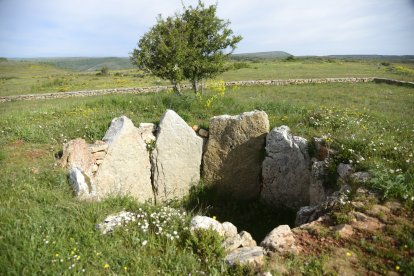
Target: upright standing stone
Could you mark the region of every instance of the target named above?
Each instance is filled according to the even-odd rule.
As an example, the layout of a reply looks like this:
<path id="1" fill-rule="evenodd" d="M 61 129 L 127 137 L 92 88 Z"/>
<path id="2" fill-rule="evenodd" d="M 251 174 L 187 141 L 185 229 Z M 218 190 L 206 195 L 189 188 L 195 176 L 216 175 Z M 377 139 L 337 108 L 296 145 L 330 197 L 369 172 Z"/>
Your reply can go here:
<path id="1" fill-rule="evenodd" d="M 203 176 L 206 181 L 217 186 L 220 193 L 227 194 L 238 199 L 253 199 L 258 197 L 260 192 L 260 183 L 261 165 L 263 158 L 263 150 L 265 142 L 265 137 L 269 130 L 269 123 L 267 114 L 262 111 L 252 111 L 243 113 L 237 116 L 233 116 L 225 115 L 213 117 L 210 121 L 209 137 L 203 160 Z"/>
<path id="2" fill-rule="evenodd" d="M 310 169 L 310 159 L 307 150 L 307 140 L 300 137 L 294 136 L 290 133 L 290 129 L 286 126 L 281 126 L 272 130 L 267 137 L 266 142 L 266 148 L 267 156 L 263 163 L 263 187 L 261 197 L 266 203 L 277 208 L 283 207 L 296 210 L 303 206 L 308 205 L 309 201 Z"/>
<path id="3" fill-rule="evenodd" d="M 110 127 L 107 131 L 103 140 L 109 145 L 107 153 L 95 176 L 95 180 L 98 196 L 100 198 L 112 195 L 117 196 L 129 195 L 142 202 L 149 200 L 153 200 L 153 192 L 151 182 L 151 168 L 149 156 L 145 143 L 141 137 L 139 131 L 133 124 L 131 120 L 124 116 L 113 119 Z"/>
<path id="4" fill-rule="evenodd" d="M 159 125 L 155 147 L 152 153 L 153 175 L 153 182 L 157 200 L 162 202 L 177 198 L 181 198 L 187 195 L 192 185 L 198 183 L 200 178 L 200 167 L 201 163 L 203 142 L 202 138 L 198 137 L 194 131 L 178 114 L 171 110 L 167 110 L 164 114 Z"/>

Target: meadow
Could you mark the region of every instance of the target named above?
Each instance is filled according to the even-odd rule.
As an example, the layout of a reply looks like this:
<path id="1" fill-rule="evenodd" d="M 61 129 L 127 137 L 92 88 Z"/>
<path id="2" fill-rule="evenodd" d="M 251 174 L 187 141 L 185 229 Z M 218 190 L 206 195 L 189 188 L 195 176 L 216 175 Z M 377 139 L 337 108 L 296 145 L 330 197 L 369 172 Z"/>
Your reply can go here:
<path id="1" fill-rule="evenodd" d="M 200 182 L 187 199 L 169 204 L 174 210 L 161 206 L 137 203 L 130 198 L 112 198 L 99 202 L 80 202 L 73 198 L 65 171 L 55 166 L 55 156 L 61 149 L 64 142 L 81 136 L 90 142 L 103 137 L 113 117 L 126 115 L 137 125 L 141 122 L 158 123 L 161 116 L 167 108 L 175 110 L 190 126 L 195 124 L 208 128 L 209 117 L 224 114 L 237 114 L 255 109 L 265 110 L 269 116 L 271 128 L 287 124 L 294 134 L 309 139 L 325 135 L 330 137 L 331 147 L 340 151 L 334 162 L 353 163 L 358 169 L 371 171 L 375 179 L 367 185 L 378 192 L 382 200 L 399 200 L 412 216 L 414 202 L 414 89 L 383 84 L 362 83 L 358 84 L 322 84 L 276 87 L 229 87 L 224 93 L 212 88 L 200 97 L 187 90 L 181 97 L 169 92 L 139 95 L 114 95 L 54 100 L 10 102 L 0 104 L 0 186 L 0 275 L 48 274 L 73 274 L 190 275 L 204 273 L 208 275 L 245 275 L 253 272 L 248 268 L 230 268 L 225 265 L 219 237 L 210 233 L 200 237 L 193 237 L 186 228 L 191 217 L 198 213 L 205 213 L 222 221 L 230 220 L 241 230 L 248 230 L 259 242 L 263 235 L 281 223 L 293 223 L 282 213 L 272 213 L 257 202 L 239 203 L 213 198 Z M 383 65 L 374 62 L 316 61 L 303 60 L 291 62 L 282 61 L 244 62 L 241 69 L 229 71 L 221 76 L 223 80 L 361 76 L 379 76 L 413 81 L 409 65 Z M 128 86 L 141 85 L 141 81 L 156 82 L 154 77 L 133 77 L 134 68 L 112 72 L 107 76 L 98 76 L 94 73 L 70 71 L 73 76 L 65 76 L 67 71 L 50 65 L 12 62 L 0 66 L 2 79 L 1 96 L 29 92 L 54 91 L 60 85 L 42 86 L 49 78 L 69 78 L 69 90 L 98 88 L 111 85 L 122 87 L 115 82 L 117 73 L 131 72 L 119 78 L 129 80 Z M 401 242 L 394 247 L 384 248 L 379 241 L 372 241 L 373 253 L 360 246 L 353 248 L 368 270 L 382 274 L 397 267 L 408 274 L 414 271 L 414 232 L 400 227 Z M 94 227 L 107 216 L 122 210 L 138 212 L 149 222 L 149 229 L 128 226 L 108 236 L 99 234 Z M 324 252 L 323 259 L 318 252 L 303 259 L 288 256 L 284 261 L 290 274 L 324 274 L 323 264 L 330 252 Z M 154 216 L 163 221 L 167 215 L 172 221 L 163 228 L 170 236 L 156 234 Z M 405 66 L 407 73 L 393 72 L 389 67 Z"/>
<path id="2" fill-rule="evenodd" d="M 128 87 L 162 85 L 166 85 L 170 83 L 160 79 L 128 65 L 127 60 L 123 59 L 68 59 L 46 60 L 41 61 L 31 60 L 17 60 L 0 61 L 0 96 L 43 93 L 48 92 L 60 92 L 84 90 Z M 414 62 L 402 63 L 399 59 L 394 63 L 382 60 L 353 60 L 325 58 L 299 58 L 293 60 L 277 59 L 241 60 L 228 62 L 227 66 L 230 70 L 220 75 L 217 79 L 228 81 L 247 80 L 259 80 L 309 78 L 360 77 L 379 77 L 410 81 L 414 81 Z M 109 70 L 107 74 L 101 74 L 100 69 L 106 66 Z"/>

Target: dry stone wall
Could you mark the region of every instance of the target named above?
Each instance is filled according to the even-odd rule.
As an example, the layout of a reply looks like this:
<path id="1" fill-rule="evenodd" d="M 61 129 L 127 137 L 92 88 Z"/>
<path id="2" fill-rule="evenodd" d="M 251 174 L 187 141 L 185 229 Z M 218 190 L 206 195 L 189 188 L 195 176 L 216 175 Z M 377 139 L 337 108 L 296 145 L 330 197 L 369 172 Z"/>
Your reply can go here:
<path id="1" fill-rule="evenodd" d="M 112 94 L 131 94 L 154 93 L 165 91 L 174 87 L 170 86 L 151 86 L 149 87 L 117 88 L 107 89 L 64 92 L 51 93 L 33 94 L 9 96 L 0 97 L 0 103 L 13 101 L 26 100 L 37 100 L 52 99 L 76 97 L 81 97 Z M 370 82 L 379 83 L 384 83 L 392 85 L 397 85 L 410 87 L 414 87 L 414 82 L 409 82 L 389 79 L 368 77 L 366 78 L 327 78 L 305 79 L 270 80 L 256 80 L 234 81 L 226 82 L 225 86 L 282 86 L 291 85 L 314 84 L 339 83 L 366 83 Z M 183 84 L 182 89 L 191 89 L 191 84 Z"/>

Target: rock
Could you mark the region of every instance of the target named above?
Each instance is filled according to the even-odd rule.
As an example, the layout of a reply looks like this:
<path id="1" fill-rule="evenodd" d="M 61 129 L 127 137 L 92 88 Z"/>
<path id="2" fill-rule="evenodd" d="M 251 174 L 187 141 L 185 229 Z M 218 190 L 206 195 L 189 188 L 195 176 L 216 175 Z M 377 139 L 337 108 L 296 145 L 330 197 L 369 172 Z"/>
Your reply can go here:
<path id="1" fill-rule="evenodd" d="M 96 227 L 102 234 L 106 234 L 111 233 L 114 229 L 130 222 L 132 222 L 136 220 L 136 214 L 129 212 L 125 211 L 121 211 L 121 212 L 109 216 L 101 223 L 96 225 Z"/>
<path id="2" fill-rule="evenodd" d="M 190 225 L 190 230 L 195 231 L 193 230 L 202 229 L 208 230 L 206 229 L 211 229 L 215 231 L 220 235 L 225 237 L 225 230 L 222 224 L 219 222 L 209 217 L 205 216 L 196 216 L 191 220 Z"/>
<path id="3" fill-rule="evenodd" d="M 106 154 L 106 152 L 104 151 L 100 151 L 93 153 L 93 158 L 94 156 L 95 160 L 103 160 L 105 158 Z"/>
<path id="4" fill-rule="evenodd" d="M 328 213 L 335 208 L 339 206 L 344 204 L 348 199 L 349 194 L 351 189 L 349 185 L 343 185 L 340 190 L 335 192 L 331 195 L 327 197 L 325 201 L 317 205 L 313 206 L 305 206 L 300 208 L 296 215 L 295 224 L 297 226 L 311 222 L 319 218 Z"/>
<path id="5" fill-rule="evenodd" d="M 229 237 L 223 242 L 223 246 L 226 250 L 226 251 L 230 252 L 240 247 L 253 247 L 257 246 L 256 242 L 248 232 L 244 231 L 240 232 L 240 233 L 233 236 Z"/>
<path id="6" fill-rule="evenodd" d="M 149 144 L 155 141 L 156 139 L 154 133 L 156 130 L 156 125 L 151 123 L 140 123 L 138 129 L 138 131 L 143 141 L 147 144 Z"/>
<path id="7" fill-rule="evenodd" d="M 293 233 L 288 225 L 280 225 L 271 231 L 260 244 L 263 248 L 272 252 L 287 253 L 292 253 L 296 254 L 299 252 L 299 248 L 295 244 L 295 239 Z"/>
<path id="8" fill-rule="evenodd" d="M 374 232 L 378 230 L 383 228 L 385 225 L 382 223 L 376 218 L 371 217 L 363 213 L 357 212 L 352 212 L 351 215 L 353 215 L 355 219 L 351 224 L 352 227 L 362 230 L 371 231 L 369 232 Z"/>
<path id="9" fill-rule="evenodd" d="M 325 139 L 321 138 L 314 137 L 314 141 L 316 150 L 316 157 L 317 157 L 319 161 L 323 161 L 327 158 L 329 157 L 329 151 L 327 147 L 326 146 Z"/>
<path id="10" fill-rule="evenodd" d="M 225 257 L 225 259 L 226 263 L 232 266 L 239 264 L 244 265 L 249 264 L 247 265 L 260 266 L 263 264 L 264 252 L 262 247 L 256 246 L 254 247 L 249 247 L 239 248 L 235 250 Z"/>
<path id="11" fill-rule="evenodd" d="M 85 174 L 80 168 L 76 167 L 72 167 L 69 171 L 69 181 L 74 191 L 75 196 L 79 198 L 80 199 L 93 199 L 96 195 L 96 189 L 95 185 L 90 177 Z"/>
<path id="12" fill-rule="evenodd" d="M 302 206 L 296 214 L 295 223 L 296 226 L 300 226 L 304 224 L 308 223 L 312 221 L 311 218 L 315 212 L 317 210 L 318 206 L 304 206 L 303 208 Z"/>
<path id="13" fill-rule="evenodd" d="M 238 248 L 242 246 L 242 240 L 240 236 L 241 235 L 236 234 L 236 236 L 230 237 L 229 237 L 222 243 L 222 247 L 228 252 L 231 252 Z"/>
<path id="14" fill-rule="evenodd" d="M 195 132 L 198 132 L 200 129 L 201 128 L 197 125 L 193 125 L 192 128 Z"/>
<path id="15" fill-rule="evenodd" d="M 370 208 L 370 209 L 365 212 L 367 215 L 374 216 L 382 220 L 386 221 L 388 217 L 388 216 L 391 212 L 391 210 L 387 207 L 383 205 L 375 204 Z"/>
<path id="16" fill-rule="evenodd" d="M 370 173 L 366 172 L 357 172 L 350 175 L 351 182 L 359 184 L 364 184 L 368 182 L 369 181 L 371 177 Z"/>
<path id="17" fill-rule="evenodd" d="M 60 161 L 61 166 L 70 169 L 74 167 L 78 168 L 89 177 L 92 177 L 92 168 L 94 165 L 96 160 L 90 152 L 89 147 L 85 140 L 80 138 L 78 138 L 68 142 L 68 143 L 64 144 L 62 157 Z"/>
<path id="18" fill-rule="evenodd" d="M 328 163 L 324 161 L 318 161 L 313 163 L 311 170 L 310 178 L 309 195 L 309 202 L 310 206 L 316 205 L 324 201 L 329 193 L 327 187 L 326 189 L 326 184 L 328 176 L 327 167 Z"/>
<path id="19" fill-rule="evenodd" d="M 335 232 L 342 238 L 348 238 L 352 236 L 354 232 L 352 226 L 348 224 L 341 224 L 334 227 Z"/>
<path id="20" fill-rule="evenodd" d="M 307 150 L 307 140 L 303 138 L 291 135 L 290 130 L 287 126 L 281 126 L 272 130 L 268 135 L 266 141 L 266 148 L 267 156 L 264 161 L 262 173 L 263 179 L 263 185 L 261 197 L 265 203 L 276 208 L 283 207 L 296 210 L 303 206 L 308 205 L 309 201 L 310 169 L 309 171 L 310 159 Z"/>
<path id="21" fill-rule="evenodd" d="M 157 199 L 162 202 L 183 197 L 187 195 L 192 185 L 197 184 L 200 178 L 200 168 L 202 156 L 203 140 L 199 137 L 196 134 L 178 114 L 171 110 L 167 110 L 164 114 L 159 125 L 155 147 L 152 153 L 153 175 L 153 184 Z"/>
<path id="22" fill-rule="evenodd" d="M 225 236 L 228 237 L 233 237 L 237 235 L 237 227 L 232 224 L 233 223 L 227 222 L 223 222 L 222 225 L 225 232 Z"/>
<path id="23" fill-rule="evenodd" d="M 124 116 L 113 119 L 110 127 L 106 133 L 103 140 L 109 145 L 107 154 L 103 160 L 95 176 L 95 181 L 97 188 L 97 193 L 100 198 L 111 196 L 120 196 L 129 195 L 142 202 L 154 199 L 151 181 L 151 166 L 148 152 L 146 146 L 137 129 L 129 118 Z"/>
<path id="24" fill-rule="evenodd" d="M 208 138 L 209 136 L 209 132 L 207 130 L 203 129 L 199 129 L 198 134 L 200 136 L 204 138 Z"/>
<path id="25" fill-rule="evenodd" d="M 251 234 L 246 231 L 243 231 L 238 234 L 241 239 L 241 246 L 244 247 L 253 247 L 257 246 L 257 245 L 256 241 L 252 238 Z"/>
<path id="26" fill-rule="evenodd" d="M 349 164 L 340 163 L 337 168 L 337 171 L 339 175 L 342 179 L 348 179 L 351 174 L 353 173 L 353 169 L 351 165 Z"/>
<path id="27" fill-rule="evenodd" d="M 210 121 L 209 136 L 203 160 L 203 176 L 206 182 L 213 184 L 217 187 L 219 193 L 228 195 L 238 199 L 253 199 L 259 197 L 260 189 L 260 180 L 261 164 L 263 157 L 263 148 L 265 141 L 265 137 L 269 130 L 269 123 L 267 114 L 262 111 L 254 111 L 250 112 L 246 112 L 236 116 L 225 115 L 213 117 Z"/>
<path id="28" fill-rule="evenodd" d="M 106 152 L 108 149 L 108 144 L 103 141 L 98 140 L 93 144 L 89 145 L 89 149 L 91 153 L 94 153 L 102 151 Z"/>
<path id="29" fill-rule="evenodd" d="M 402 207 L 401 203 L 400 203 L 396 201 L 389 201 L 385 203 L 385 206 L 391 210 L 392 212 L 396 212 L 397 213 L 401 211 L 403 207 Z"/>

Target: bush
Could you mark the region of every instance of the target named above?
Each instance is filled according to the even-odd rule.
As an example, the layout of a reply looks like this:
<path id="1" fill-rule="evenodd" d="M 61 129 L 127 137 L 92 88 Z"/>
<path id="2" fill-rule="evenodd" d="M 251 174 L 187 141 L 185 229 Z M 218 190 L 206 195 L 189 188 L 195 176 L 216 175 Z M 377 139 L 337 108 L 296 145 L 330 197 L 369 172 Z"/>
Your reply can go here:
<path id="1" fill-rule="evenodd" d="M 292 55 L 290 55 L 283 60 L 285 61 L 289 61 L 287 62 L 292 61 L 296 61 L 296 58 Z"/>
<path id="2" fill-rule="evenodd" d="M 198 255 L 200 260 L 204 266 L 208 266 L 209 263 L 220 262 L 224 258 L 225 254 L 224 250 L 222 246 L 223 238 L 218 235 L 218 233 L 213 230 L 209 229 L 208 230 L 202 229 L 198 229 L 189 234 L 186 240 L 186 246 L 192 250 L 194 254 Z"/>
<path id="3" fill-rule="evenodd" d="M 97 75 L 101 75 L 105 76 L 109 74 L 109 68 L 107 66 L 103 66 L 102 68 L 101 66 L 100 72 L 97 73 Z"/>

